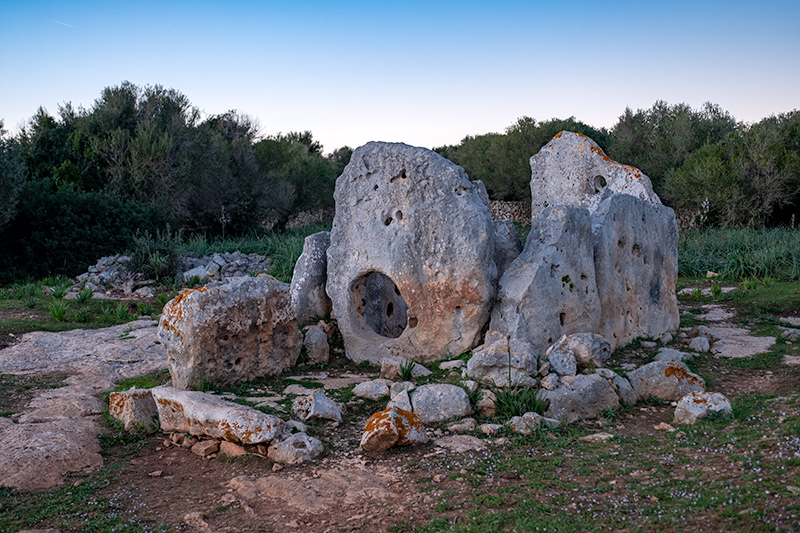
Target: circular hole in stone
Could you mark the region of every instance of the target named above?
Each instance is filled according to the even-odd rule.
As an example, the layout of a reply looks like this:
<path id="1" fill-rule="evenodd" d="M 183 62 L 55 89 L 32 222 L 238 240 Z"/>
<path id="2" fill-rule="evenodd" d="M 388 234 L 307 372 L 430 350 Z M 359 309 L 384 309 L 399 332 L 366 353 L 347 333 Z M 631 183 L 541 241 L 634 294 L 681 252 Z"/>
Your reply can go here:
<path id="1" fill-rule="evenodd" d="M 352 296 L 358 322 L 364 327 L 384 337 L 391 338 L 399 338 L 409 324 L 407 316 L 408 307 L 395 283 L 385 274 L 378 272 L 370 272 L 359 277 L 351 285 Z"/>
<path id="2" fill-rule="evenodd" d="M 398 210 L 395 215 L 395 217 L 398 221 L 402 221 L 403 217 L 403 212 Z"/>
<path id="3" fill-rule="evenodd" d="M 605 178 L 603 176 L 599 175 L 594 177 L 594 186 L 595 192 L 600 192 L 607 186 L 607 182 Z"/>
<path id="4" fill-rule="evenodd" d="M 393 222 L 393 218 L 390 216 L 384 220 L 384 225 L 387 226 L 388 226 Z"/>

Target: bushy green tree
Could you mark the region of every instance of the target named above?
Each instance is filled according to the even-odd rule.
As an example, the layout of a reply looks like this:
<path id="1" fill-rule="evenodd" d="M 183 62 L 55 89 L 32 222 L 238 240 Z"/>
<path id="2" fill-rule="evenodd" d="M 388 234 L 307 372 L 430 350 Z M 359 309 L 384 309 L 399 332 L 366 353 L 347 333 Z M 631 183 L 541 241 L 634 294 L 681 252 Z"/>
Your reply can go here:
<path id="1" fill-rule="evenodd" d="M 22 162 L 18 142 L 6 137 L 6 132 L 3 128 L 3 122 L 0 120 L 0 231 L 15 215 L 20 191 L 24 184 L 26 176 L 26 170 Z"/>

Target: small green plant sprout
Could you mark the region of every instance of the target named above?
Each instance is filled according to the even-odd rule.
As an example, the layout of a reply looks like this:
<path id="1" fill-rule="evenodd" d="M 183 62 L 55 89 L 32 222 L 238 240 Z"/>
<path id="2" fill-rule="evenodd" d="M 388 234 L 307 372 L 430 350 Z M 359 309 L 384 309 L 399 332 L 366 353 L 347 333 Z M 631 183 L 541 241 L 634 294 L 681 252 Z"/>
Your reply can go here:
<path id="1" fill-rule="evenodd" d="M 153 305 L 149 303 L 143 302 L 138 302 L 137 305 L 137 311 L 140 316 L 150 316 L 154 314 L 155 310 Z"/>
<path id="2" fill-rule="evenodd" d="M 52 292 L 52 296 L 57 299 L 63 299 L 67 292 L 67 287 L 63 285 L 57 285 L 53 287 Z"/>
<path id="3" fill-rule="evenodd" d="M 78 302 L 82 304 L 87 302 L 92 299 L 94 294 L 92 290 L 88 288 L 85 288 L 79 291 L 76 298 Z"/>
<path id="4" fill-rule="evenodd" d="M 57 300 L 52 302 L 49 308 L 50 313 L 56 322 L 60 322 L 64 320 L 66 314 L 67 308 L 66 303 L 62 300 Z"/>
<path id="5" fill-rule="evenodd" d="M 718 299 L 721 294 L 722 290 L 720 283 L 716 281 L 713 281 L 711 285 L 711 292 L 712 296 L 716 299 L 717 297 Z"/>
<path id="6" fill-rule="evenodd" d="M 165 293 L 160 293 L 157 295 L 157 299 L 162 306 L 166 304 L 170 299 L 169 295 Z"/>
<path id="7" fill-rule="evenodd" d="M 119 302 L 113 311 L 117 319 L 122 320 L 127 320 L 129 317 L 129 310 L 128 305 L 123 302 Z"/>
<path id="8" fill-rule="evenodd" d="M 26 297 L 23 302 L 25 306 L 29 308 L 33 308 L 37 306 L 38 304 L 38 299 L 35 297 Z"/>
<path id="9" fill-rule="evenodd" d="M 126 340 L 135 338 L 136 337 L 130 334 L 133 330 L 132 326 L 125 329 L 123 333 L 119 338 L 123 340 Z"/>
<path id="10" fill-rule="evenodd" d="M 694 288 L 692 292 L 692 296 L 697 299 L 701 298 L 702 296 L 702 289 L 700 288 Z"/>
<path id="11" fill-rule="evenodd" d="M 542 415 L 547 409 L 549 405 L 549 400 L 545 398 L 540 388 L 520 386 L 512 387 L 504 387 L 490 386 L 490 389 L 494 394 L 496 398 L 495 402 L 496 416 L 502 419 L 507 419 L 516 416 L 521 416 L 528 412 L 534 412 Z"/>
<path id="12" fill-rule="evenodd" d="M 765 276 L 762 281 L 762 282 L 765 287 L 770 287 L 773 283 L 773 278 L 769 276 Z"/>
<path id="13" fill-rule="evenodd" d="M 400 365 L 400 369 L 399 376 L 402 381 L 411 381 L 413 377 L 413 370 L 416 363 L 412 360 L 407 360 Z"/>
<path id="14" fill-rule="evenodd" d="M 87 323 L 91 321 L 93 316 L 90 310 L 82 309 L 76 313 L 76 320 L 81 323 Z"/>
<path id="15" fill-rule="evenodd" d="M 751 277 L 746 277 L 748 278 L 743 279 L 742 284 L 743 290 L 748 291 L 754 289 L 757 285 L 757 280 Z"/>
<path id="16" fill-rule="evenodd" d="M 193 288 L 199 285 L 201 280 L 200 276 L 196 275 L 193 275 L 188 278 L 186 282 L 187 286 Z"/>
<path id="17" fill-rule="evenodd" d="M 562 284 L 562 286 L 568 286 L 570 292 L 573 292 L 574 288 L 574 284 L 571 279 L 569 275 L 566 275 L 561 278 Z"/>

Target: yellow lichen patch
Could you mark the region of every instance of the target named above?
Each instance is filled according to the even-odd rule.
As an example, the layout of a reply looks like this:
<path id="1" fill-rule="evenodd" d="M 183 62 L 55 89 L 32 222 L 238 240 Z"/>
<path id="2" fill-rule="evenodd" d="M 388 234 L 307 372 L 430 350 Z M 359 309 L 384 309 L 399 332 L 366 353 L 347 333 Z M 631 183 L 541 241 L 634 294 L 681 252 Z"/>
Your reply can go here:
<path id="1" fill-rule="evenodd" d="M 614 161 L 605 154 L 602 149 L 597 146 L 591 146 L 590 149 L 591 151 L 603 159 L 604 162 L 610 163 L 614 163 Z"/>

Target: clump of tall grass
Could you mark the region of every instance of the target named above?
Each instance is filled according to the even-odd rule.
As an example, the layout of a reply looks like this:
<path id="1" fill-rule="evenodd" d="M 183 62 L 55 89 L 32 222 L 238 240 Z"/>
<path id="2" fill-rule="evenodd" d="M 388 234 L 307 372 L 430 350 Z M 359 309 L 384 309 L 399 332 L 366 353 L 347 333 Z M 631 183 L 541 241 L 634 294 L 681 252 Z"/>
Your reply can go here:
<path id="1" fill-rule="evenodd" d="M 751 277 L 761 279 L 767 277 L 783 281 L 800 281 L 800 233 L 788 227 L 762 229 L 746 228 L 731 229 L 713 228 L 683 231 L 680 236 L 678 258 L 680 275 L 695 277 L 705 277 L 707 271 L 717 272 L 722 279 L 733 281 L 743 280 Z"/>

